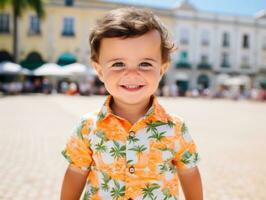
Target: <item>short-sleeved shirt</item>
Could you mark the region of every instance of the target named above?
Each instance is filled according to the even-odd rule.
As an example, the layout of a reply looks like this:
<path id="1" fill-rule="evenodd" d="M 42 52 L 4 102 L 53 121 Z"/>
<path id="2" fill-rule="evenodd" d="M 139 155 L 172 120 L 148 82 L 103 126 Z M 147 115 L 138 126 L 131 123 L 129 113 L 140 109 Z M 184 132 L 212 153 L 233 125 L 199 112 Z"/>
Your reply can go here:
<path id="1" fill-rule="evenodd" d="M 90 200 L 101 200 L 112 199 L 125 200 L 132 199 L 136 200 L 145 199 L 155 199 L 159 200 L 168 199 L 178 199 L 179 187 L 179 182 L 177 170 L 182 169 L 195 167 L 199 160 L 199 156 L 196 146 L 189 133 L 187 126 L 182 118 L 168 114 L 159 103 L 156 96 L 152 96 L 152 104 L 146 114 L 142 117 L 133 125 L 125 119 L 118 116 L 113 113 L 110 106 L 113 97 L 109 95 L 99 112 L 85 114 L 81 119 L 78 125 L 68 141 L 62 153 L 69 162 L 71 166 L 79 168 L 85 171 L 89 171 L 86 183 L 83 199 Z"/>

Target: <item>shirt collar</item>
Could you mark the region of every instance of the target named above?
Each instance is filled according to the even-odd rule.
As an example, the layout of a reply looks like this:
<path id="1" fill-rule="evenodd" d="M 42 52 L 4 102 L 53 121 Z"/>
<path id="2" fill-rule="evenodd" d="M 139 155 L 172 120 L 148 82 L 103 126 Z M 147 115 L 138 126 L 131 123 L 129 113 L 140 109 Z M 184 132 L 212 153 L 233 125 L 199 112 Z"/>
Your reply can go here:
<path id="1" fill-rule="evenodd" d="M 152 104 L 151 106 L 143 117 L 144 118 L 150 117 L 155 118 L 159 121 L 166 122 L 167 122 L 170 120 L 171 120 L 169 115 L 168 115 L 164 109 L 159 103 L 157 97 L 154 95 L 151 96 L 152 100 Z M 97 121 L 102 120 L 104 120 L 110 116 L 112 116 L 116 117 L 113 113 L 111 109 L 110 104 L 112 100 L 113 97 L 110 95 L 108 95 L 104 103 L 97 116 Z"/>

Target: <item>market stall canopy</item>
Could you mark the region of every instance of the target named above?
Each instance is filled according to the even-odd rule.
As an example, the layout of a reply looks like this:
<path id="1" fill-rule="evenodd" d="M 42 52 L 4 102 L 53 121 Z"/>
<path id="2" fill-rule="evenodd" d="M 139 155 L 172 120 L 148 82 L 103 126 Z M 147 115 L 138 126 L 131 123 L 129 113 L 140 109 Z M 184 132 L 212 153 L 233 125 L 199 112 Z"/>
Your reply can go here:
<path id="1" fill-rule="evenodd" d="M 181 81 L 188 81 L 189 79 L 189 78 L 188 74 L 181 72 L 177 72 L 175 76 L 175 79 Z"/>
<path id="2" fill-rule="evenodd" d="M 243 75 L 240 76 L 228 78 L 227 81 L 226 79 L 224 83 L 225 85 L 234 86 L 232 85 L 239 86 L 241 85 L 250 86 L 251 81 L 250 77 Z"/>
<path id="3" fill-rule="evenodd" d="M 47 63 L 43 65 L 35 70 L 33 74 L 37 76 L 68 76 L 69 74 L 68 72 L 64 70 L 58 65 L 54 63 Z"/>
<path id="4" fill-rule="evenodd" d="M 73 64 L 66 65 L 62 67 L 59 67 L 64 71 L 66 71 L 64 72 L 70 75 L 86 75 L 86 73 L 87 69 L 85 65 L 78 63 L 71 63 Z"/>
<path id="5" fill-rule="evenodd" d="M 18 74 L 22 71 L 22 67 L 19 65 L 15 63 L 9 62 L 1 62 L 0 65 L 0 74 Z"/>
<path id="6" fill-rule="evenodd" d="M 88 67 L 87 70 L 87 75 L 92 76 L 97 76 L 97 74 L 96 70 L 92 67 Z"/>
<path id="7" fill-rule="evenodd" d="M 34 73 L 30 70 L 25 68 L 21 68 L 23 69 L 19 72 L 22 74 L 27 75 L 31 75 Z"/>
<path id="8" fill-rule="evenodd" d="M 230 79 L 230 75 L 226 74 L 219 74 L 217 77 L 217 83 L 222 85 L 226 83 L 225 82 L 229 79 Z"/>

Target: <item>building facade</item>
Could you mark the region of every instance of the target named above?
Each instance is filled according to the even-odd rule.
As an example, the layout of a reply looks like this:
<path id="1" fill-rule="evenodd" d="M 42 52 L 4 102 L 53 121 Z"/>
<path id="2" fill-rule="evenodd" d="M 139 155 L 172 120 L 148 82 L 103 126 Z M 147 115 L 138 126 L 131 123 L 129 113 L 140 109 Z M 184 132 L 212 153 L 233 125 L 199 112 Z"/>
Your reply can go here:
<path id="1" fill-rule="evenodd" d="M 161 19 L 169 30 L 172 37 L 177 44 L 178 50 L 173 53 L 171 66 L 164 79 L 164 83 L 168 85 L 178 85 L 180 89 L 184 92 L 189 89 L 199 88 L 203 89 L 206 88 L 215 89 L 223 81 L 225 77 L 238 77 L 246 87 L 258 87 L 262 85 L 266 85 L 266 12 L 262 11 L 255 16 L 245 16 L 229 15 L 198 10 L 188 0 L 184 0 L 179 5 L 172 8 L 160 8 L 150 7 Z M 88 41 L 90 31 L 96 20 L 111 9 L 131 5 L 106 1 L 90 0 L 49 0 L 45 5 L 45 9 L 46 15 L 44 19 L 39 19 L 33 11 L 29 10 L 25 12 L 18 22 L 18 60 L 23 66 L 33 69 L 46 62 L 54 62 L 62 65 L 76 61 L 85 64 L 89 66 L 89 61 L 90 53 Z M 7 7 L 0 11 L 0 61 L 9 60 L 13 60 L 12 51 L 12 16 L 11 8 Z"/>

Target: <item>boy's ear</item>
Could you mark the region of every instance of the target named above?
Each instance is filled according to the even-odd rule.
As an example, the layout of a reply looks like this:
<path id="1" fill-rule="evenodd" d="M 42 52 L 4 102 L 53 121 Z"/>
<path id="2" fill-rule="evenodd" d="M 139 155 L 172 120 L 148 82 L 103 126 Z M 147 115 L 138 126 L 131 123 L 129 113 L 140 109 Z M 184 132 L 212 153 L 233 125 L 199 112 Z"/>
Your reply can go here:
<path id="1" fill-rule="evenodd" d="M 102 68 L 98 62 L 92 61 L 91 60 L 91 64 L 96 71 L 99 79 L 103 82 L 103 73 Z"/>
<path id="2" fill-rule="evenodd" d="M 166 62 L 161 66 L 160 73 L 161 78 L 163 75 L 164 75 L 168 68 L 170 64 L 170 62 Z"/>

